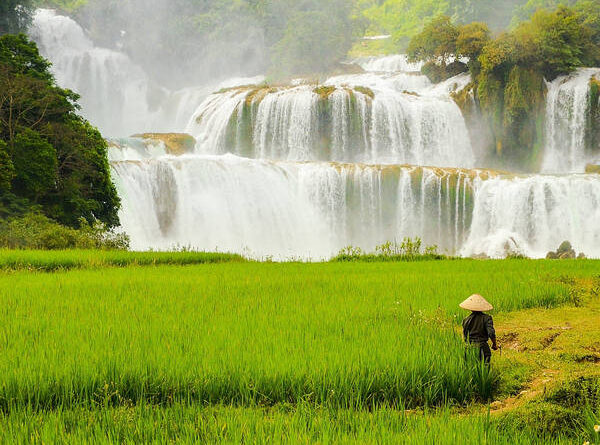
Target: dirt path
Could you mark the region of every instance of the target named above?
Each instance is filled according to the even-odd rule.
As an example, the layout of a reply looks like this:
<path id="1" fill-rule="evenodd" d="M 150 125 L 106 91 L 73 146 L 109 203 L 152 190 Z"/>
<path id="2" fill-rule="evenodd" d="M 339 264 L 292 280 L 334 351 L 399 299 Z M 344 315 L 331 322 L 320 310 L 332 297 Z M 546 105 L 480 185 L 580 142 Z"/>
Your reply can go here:
<path id="1" fill-rule="evenodd" d="M 495 354 L 493 360 L 497 362 L 499 367 L 505 369 L 518 363 L 531 369 L 531 378 L 517 394 L 493 402 L 490 406 L 491 415 L 498 415 L 525 405 L 529 401 L 542 397 L 553 388 L 565 381 L 583 376 L 596 376 L 600 379 L 600 279 L 576 279 L 575 287 L 579 301 L 579 305 L 572 305 L 549 309 L 533 309 L 501 314 L 495 320 L 499 344 L 502 348 L 502 354 Z"/>
<path id="2" fill-rule="evenodd" d="M 542 371 L 542 374 L 536 377 L 524 388 L 516 395 L 512 396 L 500 401 L 493 402 L 490 407 L 491 409 L 491 414 L 501 414 L 521 406 L 527 402 L 545 394 L 548 388 L 548 387 L 560 372 L 557 370 L 546 369 Z"/>

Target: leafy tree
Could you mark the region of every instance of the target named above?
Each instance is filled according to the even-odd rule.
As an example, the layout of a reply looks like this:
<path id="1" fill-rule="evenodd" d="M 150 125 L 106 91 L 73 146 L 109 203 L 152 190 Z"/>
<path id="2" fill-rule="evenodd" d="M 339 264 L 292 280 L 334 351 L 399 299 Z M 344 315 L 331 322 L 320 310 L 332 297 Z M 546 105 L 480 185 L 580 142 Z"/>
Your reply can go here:
<path id="1" fill-rule="evenodd" d="M 350 48 L 352 40 L 352 31 L 349 25 L 347 14 L 332 15 L 326 11 L 314 10 L 305 12 L 297 12 L 291 19 L 287 26 L 283 38 L 275 45 L 272 57 L 275 72 L 281 75 L 304 74 L 326 72 L 338 61 L 343 59 Z"/>
<path id="2" fill-rule="evenodd" d="M 26 31 L 27 27 L 30 23 L 30 19 L 32 4 L 31 0 L 2 0 L 0 3 L 0 34 L 16 33 Z"/>
<path id="3" fill-rule="evenodd" d="M 501 31 L 507 29 L 518 8 L 521 7 L 525 0 L 450 0 L 449 10 L 458 23 L 485 22 L 489 28 L 495 31 Z"/>
<path id="4" fill-rule="evenodd" d="M 490 31 L 487 25 L 483 23 L 475 22 L 459 27 L 459 32 L 456 41 L 456 51 L 458 55 L 469 58 L 468 67 L 474 79 L 479 74 L 480 66 L 479 57 L 483 49 L 490 41 Z"/>
<path id="5" fill-rule="evenodd" d="M 362 10 L 362 14 L 371 24 L 368 30 L 369 34 L 391 34 L 394 47 L 390 49 L 394 52 L 400 52 L 404 50 L 413 36 L 420 32 L 423 27 L 423 23 L 435 17 L 451 14 L 448 1 L 442 0 L 396 0 L 374 1 L 363 0 L 359 6 Z"/>
<path id="6" fill-rule="evenodd" d="M 435 18 L 425 25 L 422 31 L 411 39 L 407 52 L 410 61 L 415 61 L 419 60 L 428 62 L 422 67 L 422 73 L 428 77 L 432 82 L 438 82 L 463 72 L 468 68 L 463 62 L 459 61 L 460 55 L 457 48 L 457 42 L 461 32 L 448 16 L 441 15 Z"/>
<path id="7" fill-rule="evenodd" d="M 14 168 L 11 157 L 8 152 L 8 146 L 4 141 L 0 140 L 0 195 L 6 195 L 10 191 L 13 178 L 14 178 Z"/>
<path id="8" fill-rule="evenodd" d="M 552 12 L 544 10 L 539 10 L 532 16 L 531 21 L 523 23 L 515 30 L 515 35 L 519 45 L 519 55 L 520 59 L 530 64 L 535 64 L 547 79 L 551 80 L 561 74 L 566 74 L 581 66 L 592 65 L 597 62 L 596 49 L 593 44 L 591 30 L 581 24 L 577 15 L 573 10 L 560 5 L 557 10 Z"/>
<path id="9" fill-rule="evenodd" d="M 98 131 L 77 114 L 77 94 L 57 87 L 49 70 L 49 63 L 40 56 L 36 46 L 23 35 L 6 35 L 0 38 L 0 138 L 10 158 L 10 163 L 0 170 L 2 177 L 11 177 L 10 164 L 15 169 L 10 189 L 12 199 L 2 198 L 2 213 L 10 213 L 10 209 L 22 209 L 24 200 L 31 206 L 37 205 L 50 217 L 62 223 L 75 227 L 79 226 L 81 217 L 92 223 L 98 219 L 109 226 L 118 225 L 119 199 L 110 178 L 106 143 Z"/>
<path id="10" fill-rule="evenodd" d="M 16 174 L 14 181 L 13 190 L 17 194 L 26 198 L 35 203 L 50 190 L 55 190 L 57 183 L 57 158 L 56 149 L 49 143 L 37 132 L 29 128 L 23 128 L 16 134 L 12 152 L 12 159 Z"/>
<path id="11" fill-rule="evenodd" d="M 573 9 L 577 15 L 579 22 L 590 31 L 592 41 L 595 45 L 600 46 L 600 2 L 593 0 L 584 0 L 578 2 L 574 5 Z"/>
<path id="12" fill-rule="evenodd" d="M 456 55 L 457 51 L 456 43 L 459 36 L 459 31 L 452 21 L 450 17 L 444 15 L 440 15 L 426 24 L 421 32 L 411 39 L 407 52 L 409 57 L 413 60 L 435 61 L 440 60 L 445 63 L 451 57 Z"/>

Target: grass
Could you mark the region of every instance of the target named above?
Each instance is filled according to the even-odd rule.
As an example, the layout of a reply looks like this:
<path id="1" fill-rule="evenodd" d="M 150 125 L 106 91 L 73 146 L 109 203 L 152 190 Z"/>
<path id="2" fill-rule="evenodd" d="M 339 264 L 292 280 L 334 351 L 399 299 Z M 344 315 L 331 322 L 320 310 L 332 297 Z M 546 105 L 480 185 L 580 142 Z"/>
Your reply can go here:
<path id="1" fill-rule="evenodd" d="M 39 250 L 12 250 L 0 249 L 0 270 L 27 270 L 50 271 L 91 268 L 136 266 L 159 265 L 182 265 L 229 262 L 243 262 L 245 258 L 235 254 L 199 252 L 144 252 L 88 250 L 63 250 L 59 251 Z"/>
<path id="2" fill-rule="evenodd" d="M 81 442 L 200 441 L 215 442 L 299 442 L 410 443 L 424 437 L 424 443 L 476 443 L 487 437 L 490 443 L 557 443 L 569 440 L 558 433 L 546 438 L 543 432 L 511 420 L 509 429 L 498 428 L 498 420 L 481 412 L 464 416 L 452 414 L 516 391 L 525 384 L 531 371 L 543 365 L 520 360 L 509 353 L 495 359 L 491 374 L 483 370 L 467 357 L 457 328 L 463 313 L 456 305 L 475 290 L 490 298 L 496 308 L 495 319 L 508 326 L 511 318 L 532 311 L 559 311 L 559 305 L 584 308 L 575 282 L 595 282 L 600 263 L 596 261 L 470 260 L 403 262 L 334 262 L 314 264 L 241 262 L 242 258 L 201 254 L 119 254 L 80 252 L 3 252 L 14 258 L 2 264 L 33 264 L 37 266 L 5 266 L 0 279 L 0 440 L 11 443 L 68 441 Z M 234 262 L 181 266 L 187 262 L 209 262 L 208 258 Z M 167 265 L 135 267 L 165 261 Z M 407 414 L 404 409 L 417 409 L 417 414 Z"/>
<path id="3" fill-rule="evenodd" d="M 347 409 L 328 409 L 305 403 L 295 407 L 259 408 L 220 406 L 201 407 L 178 403 L 165 407 L 146 405 L 111 408 L 60 410 L 45 412 L 23 411 L 7 416 L 0 415 L 0 440 L 4 443 L 132 443 L 248 443 L 265 444 L 269 443 L 374 444 L 469 444 L 486 443 L 499 445 L 560 444 L 573 444 L 573 436 L 559 433 L 551 437 L 523 427 L 498 428 L 497 424 L 484 413 L 466 417 L 457 416 L 448 410 L 409 414 L 386 408 L 370 411 Z M 582 432 L 580 438 L 590 437 Z"/>

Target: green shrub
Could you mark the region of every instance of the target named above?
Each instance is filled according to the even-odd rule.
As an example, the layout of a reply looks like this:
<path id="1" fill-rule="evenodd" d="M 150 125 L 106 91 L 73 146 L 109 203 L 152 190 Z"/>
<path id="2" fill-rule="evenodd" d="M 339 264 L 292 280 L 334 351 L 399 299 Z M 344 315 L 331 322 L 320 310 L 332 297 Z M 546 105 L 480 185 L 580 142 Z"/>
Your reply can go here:
<path id="1" fill-rule="evenodd" d="M 368 253 L 358 247 L 348 246 L 342 249 L 331 261 L 337 262 L 354 261 L 409 261 L 445 259 L 447 257 L 438 253 L 438 246 L 434 245 L 430 246 L 423 246 L 421 238 L 417 238 L 413 239 L 409 238 L 404 238 L 402 242 L 390 241 L 375 247 L 375 251 Z"/>
<path id="2" fill-rule="evenodd" d="M 92 224 L 87 223 L 83 218 L 80 222 L 80 229 L 75 229 L 58 224 L 40 213 L 31 212 L 21 217 L 10 218 L 0 223 L 0 247 L 14 249 L 27 249 L 58 250 L 75 248 L 84 249 L 92 249 L 125 250 L 129 247 L 129 238 L 124 234 L 115 232 L 99 222 Z"/>

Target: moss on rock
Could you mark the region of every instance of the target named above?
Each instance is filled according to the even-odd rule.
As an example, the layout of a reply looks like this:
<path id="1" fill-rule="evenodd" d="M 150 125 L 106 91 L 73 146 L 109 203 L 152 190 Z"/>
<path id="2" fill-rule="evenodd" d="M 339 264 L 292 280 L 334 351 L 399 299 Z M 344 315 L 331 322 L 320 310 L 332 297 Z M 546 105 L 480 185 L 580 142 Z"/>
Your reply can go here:
<path id="1" fill-rule="evenodd" d="M 587 164 L 585 168 L 585 173 L 592 174 L 600 174 L 600 165 L 591 164 Z"/>
<path id="2" fill-rule="evenodd" d="M 192 152 L 194 149 L 196 142 L 195 138 L 188 134 L 180 133 L 144 133 L 131 136 L 149 141 L 159 141 L 164 143 L 166 151 L 170 154 L 175 155 L 180 155 Z"/>
<path id="3" fill-rule="evenodd" d="M 319 96 L 321 100 L 327 100 L 332 93 L 336 90 L 336 86 L 324 85 L 314 87 L 313 92 Z"/>
<path id="4" fill-rule="evenodd" d="M 354 86 L 354 91 L 361 93 L 369 97 L 370 99 L 374 99 L 375 95 L 375 94 L 372 89 L 362 86 L 356 86 L 355 88 Z"/>

